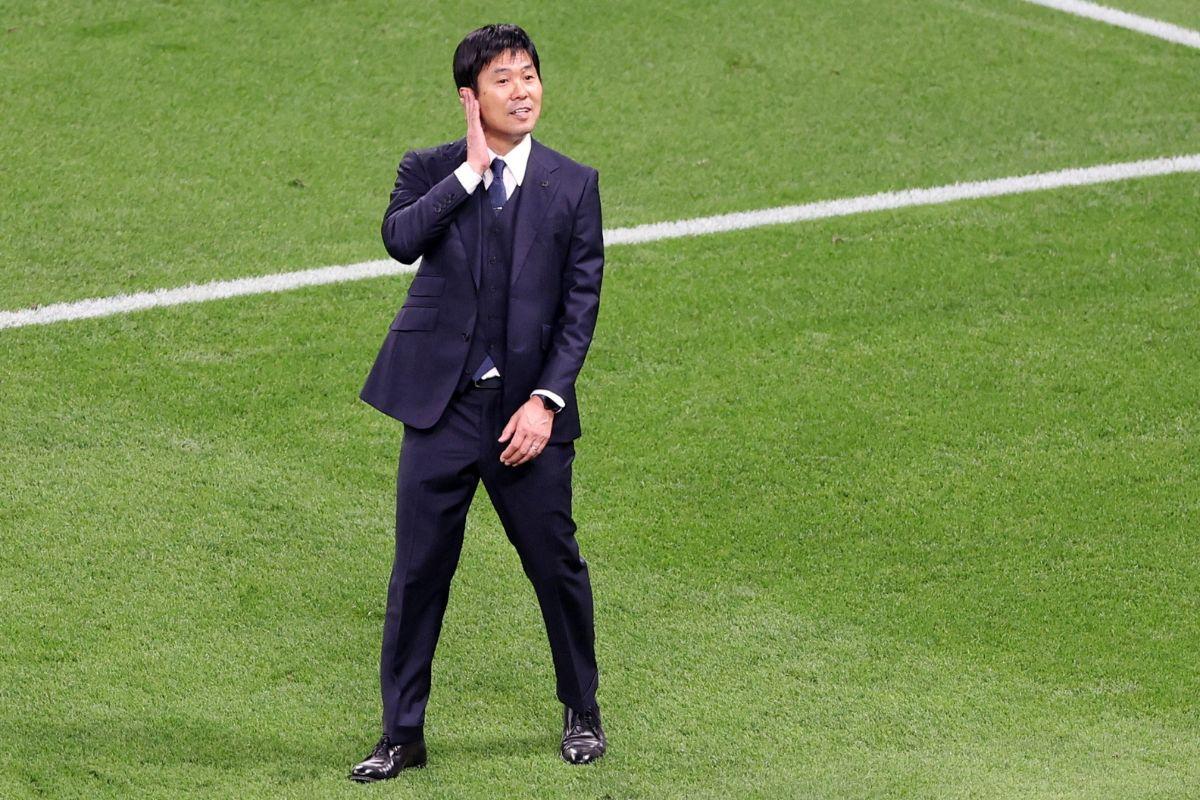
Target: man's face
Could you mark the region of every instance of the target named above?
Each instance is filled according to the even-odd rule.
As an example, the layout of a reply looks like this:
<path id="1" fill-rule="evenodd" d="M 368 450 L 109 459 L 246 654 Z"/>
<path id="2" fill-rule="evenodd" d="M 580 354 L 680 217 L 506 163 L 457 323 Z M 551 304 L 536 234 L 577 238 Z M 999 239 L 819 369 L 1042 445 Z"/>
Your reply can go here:
<path id="1" fill-rule="evenodd" d="M 516 139 L 533 130 L 540 115 L 542 88 L 539 77 L 528 54 L 523 51 L 506 51 L 486 65 L 479 74 L 477 81 L 477 95 L 480 107 L 481 120 L 485 129 Z"/>

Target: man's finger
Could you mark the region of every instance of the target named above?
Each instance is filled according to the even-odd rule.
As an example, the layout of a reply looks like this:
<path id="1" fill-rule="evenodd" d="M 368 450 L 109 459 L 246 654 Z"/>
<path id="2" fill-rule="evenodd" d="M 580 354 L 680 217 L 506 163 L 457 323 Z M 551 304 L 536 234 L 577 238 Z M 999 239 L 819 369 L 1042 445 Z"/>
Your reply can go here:
<path id="1" fill-rule="evenodd" d="M 516 458 L 526 449 L 529 438 L 529 433 L 518 426 L 518 428 L 514 435 L 512 440 L 509 444 L 510 454 L 510 458 Z"/>
<path id="2" fill-rule="evenodd" d="M 534 443 L 527 454 L 520 463 L 524 463 L 533 460 L 540 455 L 544 446 L 540 441 Z"/>
<path id="3" fill-rule="evenodd" d="M 510 465 L 515 467 L 524 464 L 533 458 L 533 450 L 520 452 L 517 459 Z"/>
<path id="4" fill-rule="evenodd" d="M 512 440 L 501 456 L 501 460 L 511 466 L 515 466 L 523 455 L 527 447 L 530 436 L 526 431 L 518 430 L 515 434 Z"/>
<path id="5" fill-rule="evenodd" d="M 517 416 L 515 413 L 507 423 L 498 441 L 503 442 L 507 440 L 513 433 L 516 427 Z"/>
<path id="6" fill-rule="evenodd" d="M 539 443 L 532 449 L 527 459 L 529 462 L 540 456 L 544 450 L 544 443 Z"/>
<path id="7" fill-rule="evenodd" d="M 517 464 L 518 465 L 531 461 L 537 457 L 543 452 L 547 439 L 531 437 L 529 449 L 528 451 Z"/>
<path id="8" fill-rule="evenodd" d="M 519 432 L 515 432 L 512 437 L 507 446 L 502 452 L 499 459 L 506 462 L 512 458 L 516 452 L 521 434 Z"/>

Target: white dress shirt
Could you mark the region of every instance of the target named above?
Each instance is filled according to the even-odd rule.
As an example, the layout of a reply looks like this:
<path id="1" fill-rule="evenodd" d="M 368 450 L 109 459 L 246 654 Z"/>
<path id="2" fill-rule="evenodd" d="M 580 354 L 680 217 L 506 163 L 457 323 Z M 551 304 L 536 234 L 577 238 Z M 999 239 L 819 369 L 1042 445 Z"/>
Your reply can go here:
<path id="1" fill-rule="evenodd" d="M 488 147 L 489 164 L 499 156 L 504 162 L 503 180 L 506 198 L 511 196 L 516 187 L 522 185 L 531 148 L 531 136 L 528 132 L 508 153 L 501 156 Z M 464 161 L 454 172 L 466 192 L 470 195 L 482 181 L 486 192 L 490 187 L 493 177 L 491 169 L 487 169 L 481 177 L 470 164 Z M 531 397 L 537 395 L 546 396 L 558 406 L 554 413 L 561 411 L 565 406 L 565 400 L 551 390 L 538 388 L 531 393 Z M 501 375 L 498 369 L 494 367 L 481 377 L 484 379 Z"/>

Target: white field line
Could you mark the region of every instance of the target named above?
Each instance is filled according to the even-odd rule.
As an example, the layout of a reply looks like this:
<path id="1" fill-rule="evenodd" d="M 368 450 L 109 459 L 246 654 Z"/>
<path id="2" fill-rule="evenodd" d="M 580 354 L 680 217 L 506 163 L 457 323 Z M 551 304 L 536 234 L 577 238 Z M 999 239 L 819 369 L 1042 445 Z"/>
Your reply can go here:
<path id="1" fill-rule="evenodd" d="M 1200 32 L 1155 19 L 1134 14 L 1106 6 L 1082 0 L 1024 0 L 1027 2 L 1128 29 L 1175 43 L 1195 48 L 1200 48 Z"/>
<path id="2" fill-rule="evenodd" d="M 0 329 L 115 315 L 151 308 L 202 302 L 232 297 L 288 291 L 299 288 L 414 272 L 417 265 L 405 265 L 392 260 L 380 260 L 355 264 L 317 268 L 236 279 L 216 281 L 173 288 L 45 305 L 23 310 L 0 312 Z"/>
<path id="3" fill-rule="evenodd" d="M 871 195 L 605 230 L 603 235 L 605 246 L 633 244 L 909 207 L 941 204 L 961 200 L 990 197 L 1180 173 L 1200 173 L 1200 154 L 1188 155 L 1120 163 L 925 188 L 878 193 Z M 286 291 L 298 288 L 415 272 L 419 261 L 408 266 L 389 259 L 214 282 L 0 312 L 0 329 L 12 328 L 120 314 L 143 309 L 209 301 L 224 298 Z"/>

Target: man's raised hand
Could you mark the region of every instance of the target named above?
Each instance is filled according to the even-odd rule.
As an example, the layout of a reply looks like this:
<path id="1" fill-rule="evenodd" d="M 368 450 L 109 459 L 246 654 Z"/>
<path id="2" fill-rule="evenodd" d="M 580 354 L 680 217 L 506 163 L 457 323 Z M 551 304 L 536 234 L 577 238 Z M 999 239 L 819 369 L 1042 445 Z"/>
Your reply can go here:
<path id="1" fill-rule="evenodd" d="M 467 148 L 467 154 L 466 159 L 473 169 L 482 176 L 490 167 L 490 159 L 488 155 L 488 147 L 482 126 L 478 100 L 473 90 L 468 87 L 461 87 L 459 91 L 460 99 L 463 104 L 467 128 L 466 136 Z"/>

